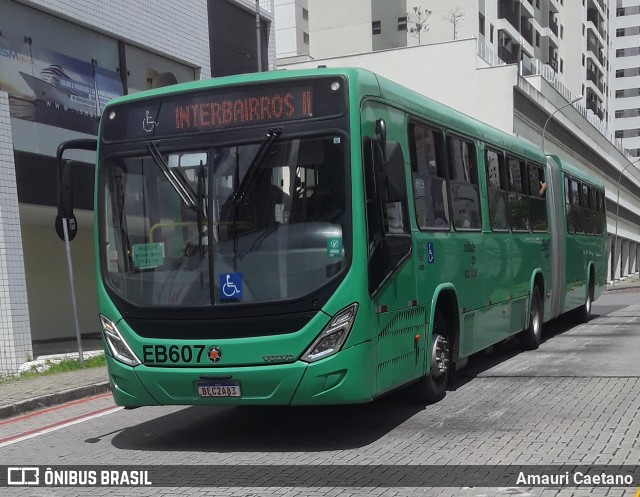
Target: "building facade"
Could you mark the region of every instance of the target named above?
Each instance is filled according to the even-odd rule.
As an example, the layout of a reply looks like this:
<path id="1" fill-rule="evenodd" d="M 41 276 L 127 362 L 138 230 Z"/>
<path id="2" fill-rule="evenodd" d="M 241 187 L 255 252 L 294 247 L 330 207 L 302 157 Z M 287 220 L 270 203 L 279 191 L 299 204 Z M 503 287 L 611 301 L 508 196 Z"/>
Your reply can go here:
<path id="1" fill-rule="evenodd" d="M 310 56 L 319 59 L 470 38 L 479 39 L 486 50 L 508 64 L 518 64 L 522 75 L 547 73 L 575 95 L 584 95 L 583 105 L 607 127 L 614 114 L 610 109 L 613 96 L 610 64 L 612 48 L 610 28 L 615 11 L 614 0 L 457 0 L 453 2 L 423 2 L 419 0 L 402 0 L 395 2 L 380 0 L 353 0 L 346 5 L 338 0 L 309 0 Z"/>
<path id="2" fill-rule="evenodd" d="M 207 0 L 209 19 L 209 44 L 211 48 L 211 76 L 216 77 L 250 72 L 274 70 L 276 66 L 275 62 L 276 56 L 275 42 L 276 34 L 273 20 L 275 11 L 274 0 Z M 258 46 L 261 52 L 258 56 Z M 200 41 L 205 45 L 206 41 Z M 258 18 L 260 22 L 258 27 Z"/>
<path id="3" fill-rule="evenodd" d="M 76 338 L 64 243 L 55 235 L 54 222 L 57 212 L 57 167 L 55 158 L 57 146 L 66 139 L 95 138 L 102 108 L 110 98 L 170 84 L 210 78 L 215 67 L 216 74 L 257 71 L 256 3 L 248 0 L 227 0 L 180 2 L 161 0 L 152 3 L 129 0 L 124 2 L 29 0 L 0 0 L 0 216 L 0 374 L 11 374 L 34 353 L 33 343 Z M 95 154 L 78 152 L 70 156 L 74 161 L 74 194 L 79 230 L 71 245 L 80 334 L 93 335 L 99 331 L 96 295 L 93 226 L 93 195 Z M 275 49 L 273 23 L 273 0 L 262 0 L 258 9 L 262 24 L 263 69 L 275 69 Z M 210 32 L 222 25 L 232 25 L 236 21 L 233 35 L 246 41 L 247 52 L 241 57 L 231 54 L 223 41 L 210 45 Z M 244 64 L 233 64 L 234 59 L 242 59 Z"/>
<path id="4" fill-rule="evenodd" d="M 610 256 L 609 282 L 638 272 L 640 237 L 640 176 L 632 165 L 633 155 L 624 149 L 613 128 L 614 111 L 615 89 L 614 52 L 612 32 L 616 10 L 614 0 L 461 0 L 438 3 L 440 11 L 426 9 L 414 0 L 395 2 L 397 11 L 377 8 L 383 2 L 376 0 L 359 0 L 352 2 L 341 19 L 334 23 L 329 19 L 339 4 L 334 0 L 309 0 L 310 52 L 312 61 L 287 65 L 291 68 L 320 65 L 365 67 L 496 127 L 543 147 L 548 154 L 557 154 L 569 162 L 603 177 L 606 183 Z M 625 15 L 640 14 L 640 8 L 630 6 Z M 638 42 L 629 41 L 627 51 L 635 53 Z M 629 108 L 640 108 L 630 97 Z M 636 65 L 629 59 L 630 74 Z M 629 86 L 638 87 L 637 82 L 629 80 Z M 637 0 L 618 0 L 636 4 Z"/>
<path id="5" fill-rule="evenodd" d="M 640 157 L 640 0 L 618 0 L 616 11 L 615 36 L 615 127 L 616 137 L 622 140 L 623 146 L 628 149 L 633 156 Z"/>
<path id="6" fill-rule="evenodd" d="M 275 0 L 275 6 L 276 40 L 276 53 L 277 59 L 305 56 L 309 55 L 309 46 L 310 42 L 309 29 L 309 19 L 308 0 Z"/>

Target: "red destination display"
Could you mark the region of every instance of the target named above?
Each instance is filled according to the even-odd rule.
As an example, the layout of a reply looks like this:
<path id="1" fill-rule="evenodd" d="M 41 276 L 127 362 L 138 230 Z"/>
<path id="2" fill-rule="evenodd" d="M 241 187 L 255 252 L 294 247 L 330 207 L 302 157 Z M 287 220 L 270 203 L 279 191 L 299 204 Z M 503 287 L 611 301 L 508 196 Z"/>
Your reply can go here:
<path id="1" fill-rule="evenodd" d="M 188 128 L 216 128 L 230 126 L 234 127 L 244 125 L 259 124 L 276 120 L 308 118 L 313 116 L 312 99 L 312 89 L 247 96 L 237 98 L 214 98 L 203 101 L 199 99 L 198 103 L 191 103 L 176 105 L 174 109 L 176 130 L 184 130 Z"/>

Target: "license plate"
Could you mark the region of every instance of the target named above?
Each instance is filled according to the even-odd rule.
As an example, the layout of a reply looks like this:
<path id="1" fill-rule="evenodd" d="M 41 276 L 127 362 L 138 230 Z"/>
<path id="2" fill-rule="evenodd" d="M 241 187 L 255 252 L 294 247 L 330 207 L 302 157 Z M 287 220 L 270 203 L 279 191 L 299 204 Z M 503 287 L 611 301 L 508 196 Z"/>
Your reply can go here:
<path id="1" fill-rule="evenodd" d="M 204 383 L 198 383 L 197 386 L 198 393 L 200 397 L 241 397 L 241 392 L 240 383 L 237 381 L 232 381 L 228 382 Z"/>

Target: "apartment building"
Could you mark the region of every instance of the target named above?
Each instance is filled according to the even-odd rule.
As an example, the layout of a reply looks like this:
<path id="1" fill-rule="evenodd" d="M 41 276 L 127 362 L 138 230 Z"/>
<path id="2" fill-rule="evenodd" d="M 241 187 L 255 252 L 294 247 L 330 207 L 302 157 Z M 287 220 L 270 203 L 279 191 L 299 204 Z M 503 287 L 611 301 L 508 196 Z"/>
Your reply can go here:
<path id="1" fill-rule="evenodd" d="M 615 36 L 614 46 L 615 50 L 615 136 L 622 140 L 622 144 L 634 157 L 640 157 L 640 0 L 618 0 L 616 9 Z"/>
<path id="2" fill-rule="evenodd" d="M 308 0 L 309 54 L 314 59 L 344 56 L 373 51 L 436 43 L 457 39 L 478 38 L 487 53 L 497 57 L 506 64 L 518 64 L 522 75 L 545 74 L 567 89 L 572 95 L 584 95 L 583 105 L 608 128 L 614 113 L 610 109 L 613 97 L 611 79 L 612 42 L 609 29 L 615 11 L 614 0 L 460 0 L 441 2 L 414 0 L 402 0 L 391 2 L 383 0 Z"/>
<path id="3" fill-rule="evenodd" d="M 275 0 L 275 13 L 276 25 L 275 29 L 276 43 L 276 54 L 278 59 L 306 56 L 309 54 L 310 37 L 309 32 L 309 21 L 308 0 Z"/>
<path id="4" fill-rule="evenodd" d="M 632 157 L 616 137 L 612 123 L 615 115 L 640 116 L 640 83 L 638 41 L 631 38 L 637 32 L 640 38 L 640 0 L 618 0 L 617 12 L 629 18 L 624 32 L 629 41 L 619 48 L 627 61 L 625 77 L 616 78 L 614 41 L 624 37 L 614 37 L 616 7 L 613 0 L 460 0 L 424 3 L 414 0 L 387 2 L 380 0 L 352 0 L 346 6 L 336 0 L 309 0 L 310 61 L 286 65 L 292 69 L 320 65 L 365 67 L 505 131 L 544 148 L 546 153 L 559 155 L 572 164 L 603 177 L 606 185 L 610 250 L 609 282 L 637 272 L 640 267 L 640 172 L 632 166 Z M 634 130 L 624 134 L 638 136 L 640 125 L 627 125 Z M 614 98 L 621 90 L 629 95 L 626 99 Z M 636 4 L 620 6 L 620 1 Z M 619 107 L 623 99 L 627 108 Z"/>

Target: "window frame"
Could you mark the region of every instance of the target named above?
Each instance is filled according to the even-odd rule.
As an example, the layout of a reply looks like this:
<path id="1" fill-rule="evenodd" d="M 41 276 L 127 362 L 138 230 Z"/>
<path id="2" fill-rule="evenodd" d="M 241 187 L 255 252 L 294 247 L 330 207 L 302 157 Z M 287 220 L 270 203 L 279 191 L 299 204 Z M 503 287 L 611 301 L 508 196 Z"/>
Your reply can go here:
<path id="1" fill-rule="evenodd" d="M 423 121 L 411 115 L 408 120 L 407 136 L 409 145 L 411 177 L 411 194 L 413 198 L 414 212 L 413 217 L 418 228 L 422 232 L 437 231 L 435 232 L 448 232 L 452 230 L 450 193 L 449 189 L 450 173 L 448 161 L 448 156 L 446 148 L 446 134 L 445 130 L 436 125 Z M 415 127 L 421 127 L 433 133 L 438 137 L 434 142 L 436 165 L 436 175 L 429 174 L 429 178 L 436 178 L 440 180 L 444 183 L 444 191 L 446 196 L 442 206 L 445 211 L 446 223 L 441 226 L 428 226 L 425 222 L 424 226 L 418 219 L 418 207 L 416 203 L 416 191 L 415 180 L 425 176 L 418 170 L 417 147 L 417 142 L 415 138 Z"/>
<path id="2" fill-rule="evenodd" d="M 448 192 L 451 218 L 450 223 L 454 230 L 458 232 L 481 232 L 483 226 L 482 205 L 480 183 L 478 164 L 478 148 L 475 140 L 464 135 L 448 129 L 445 133 L 445 139 L 446 161 L 449 167 Z M 454 182 L 459 183 L 473 185 L 477 195 L 477 208 L 478 218 L 475 226 L 471 227 L 460 227 L 456 226 L 453 202 L 453 192 L 452 187 Z M 452 159 L 450 146 L 451 140 L 457 140 L 466 144 L 470 149 L 466 155 L 474 162 L 469 165 L 468 174 L 468 178 L 464 177 L 465 181 L 459 180 L 453 177 L 454 173 L 454 168 Z M 475 183 L 473 182 L 474 176 L 475 171 Z"/>

